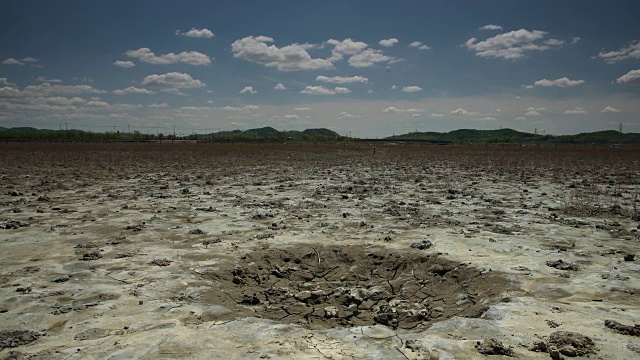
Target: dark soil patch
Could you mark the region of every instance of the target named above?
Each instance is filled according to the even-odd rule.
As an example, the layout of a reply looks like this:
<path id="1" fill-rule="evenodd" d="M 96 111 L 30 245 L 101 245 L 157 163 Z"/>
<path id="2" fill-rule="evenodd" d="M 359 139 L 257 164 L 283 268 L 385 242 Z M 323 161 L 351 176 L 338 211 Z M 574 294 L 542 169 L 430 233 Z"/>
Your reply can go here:
<path id="1" fill-rule="evenodd" d="M 605 326 L 620 334 L 635 336 L 640 336 L 640 324 L 636 324 L 632 326 L 628 325 L 625 325 L 613 320 L 605 320 Z"/>
<path id="2" fill-rule="evenodd" d="M 0 350 L 7 348 L 17 347 L 23 345 L 30 343 L 36 340 L 45 334 L 40 332 L 28 331 L 0 331 Z"/>
<path id="3" fill-rule="evenodd" d="M 420 252 L 394 253 L 380 249 L 365 249 L 361 247 L 335 246 L 316 248 L 305 246 L 300 248 L 259 250 L 241 257 L 235 265 L 222 266 L 216 272 L 207 272 L 206 276 L 216 283 L 211 292 L 203 294 L 202 299 L 234 310 L 242 316 L 256 316 L 289 323 L 298 323 L 310 328 L 327 328 L 343 326 L 360 326 L 380 324 L 395 328 L 410 329 L 423 326 L 455 316 L 478 317 L 492 304 L 498 302 L 502 292 L 513 287 L 507 279 L 497 272 L 487 272 L 483 274 L 477 269 Z"/>
<path id="4" fill-rule="evenodd" d="M 488 339 L 481 342 L 478 341 L 475 347 L 479 353 L 486 355 L 495 355 L 514 356 L 513 348 L 505 346 L 500 342 L 494 339 Z"/>
<path id="5" fill-rule="evenodd" d="M 559 354 L 571 357 L 583 356 L 594 353 L 597 350 L 593 341 L 588 337 L 578 333 L 563 331 L 558 331 L 553 333 L 548 337 L 537 343 L 530 349 L 533 351 L 537 351 L 549 353 L 552 358 L 561 358 Z"/>

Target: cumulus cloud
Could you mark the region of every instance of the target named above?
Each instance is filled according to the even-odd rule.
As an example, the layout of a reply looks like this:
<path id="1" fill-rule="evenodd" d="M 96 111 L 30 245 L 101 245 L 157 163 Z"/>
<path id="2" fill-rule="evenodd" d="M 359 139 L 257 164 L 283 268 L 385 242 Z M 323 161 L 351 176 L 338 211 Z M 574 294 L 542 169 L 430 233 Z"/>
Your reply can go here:
<path id="1" fill-rule="evenodd" d="M 533 86 L 550 87 L 571 87 L 583 84 L 586 82 L 583 80 L 572 80 L 566 77 L 562 77 L 554 80 L 543 79 L 534 82 Z"/>
<path id="2" fill-rule="evenodd" d="M 354 118 L 360 117 L 355 115 L 354 115 L 347 112 L 340 112 L 336 118 L 337 119 L 342 119 L 342 120 Z"/>
<path id="3" fill-rule="evenodd" d="M 600 111 L 603 113 L 618 113 L 622 111 L 618 109 L 611 106 L 606 106 L 605 108 Z"/>
<path id="4" fill-rule="evenodd" d="M 286 90 L 286 87 L 281 83 L 279 83 L 275 85 L 273 89 L 276 90 Z"/>
<path id="5" fill-rule="evenodd" d="M 31 85 L 26 87 L 22 90 L 21 94 L 27 96 L 45 96 L 53 94 L 69 94 L 92 93 L 97 94 L 102 93 L 106 93 L 106 91 L 100 90 L 92 87 L 88 85 L 52 85 L 49 83 L 43 83 L 39 85 Z"/>
<path id="6" fill-rule="evenodd" d="M 418 86 L 406 86 L 401 90 L 404 92 L 417 92 L 422 90 L 422 88 Z"/>
<path id="7" fill-rule="evenodd" d="M 525 117 L 516 117 L 515 120 L 527 120 L 527 118 Z"/>
<path id="8" fill-rule="evenodd" d="M 307 111 L 312 110 L 308 107 L 297 107 L 295 108 L 294 109 L 294 110 L 299 111 Z"/>
<path id="9" fill-rule="evenodd" d="M 419 113 L 424 113 L 425 111 L 424 109 L 414 108 L 410 108 L 406 109 L 402 108 L 398 108 L 394 106 L 390 106 L 382 110 L 382 112 L 389 113 L 414 113 L 412 114 Z"/>
<path id="10" fill-rule="evenodd" d="M 433 113 L 429 116 L 434 117 L 444 117 L 445 115 L 441 113 Z"/>
<path id="11" fill-rule="evenodd" d="M 296 120 L 301 118 L 297 115 L 294 114 L 290 115 L 286 115 L 282 118 L 290 120 L 294 119 Z"/>
<path id="12" fill-rule="evenodd" d="M 234 112 L 251 112 L 251 110 L 255 110 L 259 108 L 259 106 L 251 105 L 247 105 L 242 107 L 226 106 L 217 108 L 217 109 L 225 111 Z"/>
<path id="13" fill-rule="evenodd" d="M 495 117 L 487 116 L 486 117 L 478 118 L 477 118 L 473 120 L 480 121 L 495 121 L 496 119 Z"/>
<path id="14" fill-rule="evenodd" d="M 5 86 L 12 86 L 16 84 L 14 84 L 9 82 L 8 79 L 3 77 L 4 78 L 0 78 L 0 85 Z"/>
<path id="15" fill-rule="evenodd" d="M 41 82 L 56 83 L 60 83 L 63 81 L 59 79 L 46 79 L 45 77 L 41 76 L 40 76 L 36 78 L 36 82 Z"/>
<path id="16" fill-rule="evenodd" d="M 337 87 L 333 89 L 322 87 L 324 86 L 306 86 L 306 88 L 299 92 L 304 94 L 321 95 L 333 95 L 337 93 L 348 93 L 351 91 L 347 88 L 341 87 Z"/>
<path id="17" fill-rule="evenodd" d="M 281 71 L 290 71 L 328 69 L 333 68 L 333 64 L 328 60 L 317 58 L 315 59 L 311 57 L 307 50 L 315 48 L 315 45 L 307 44 L 292 44 L 279 48 L 274 45 L 267 45 L 274 42 L 272 38 L 265 36 L 250 36 L 235 41 L 232 46 L 233 57 L 256 63 L 269 67 L 273 67 Z"/>
<path id="18" fill-rule="evenodd" d="M 148 107 L 155 108 L 163 108 L 168 107 L 168 104 L 166 103 L 154 103 L 147 105 Z"/>
<path id="19" fill-rule="evenodd" d="M 457 108 L 459 109 L 454 110 L 449 113 L 449 115 L 469 115 L 472 113 L 462 108 Z"/>
<path id="20" fill-rule="evenodd" d="M 178 54 L 170 53 L 157 56 L 148 48 L 142 48 L 135 50 L 130 50 L 125 53 L 127 56 L 138 59 L 138 60 L 146 63 L 164 65 L 168 64 L 183 63 L 194 65 L 208 65 L 211 63 L 211 59 L 208 55 L 195 51 L 190 51 L 182 52 Z"/>
<path id="21" fill-rule="evenodd" d="M 379 41 L 379 43 L 381 46 L 390 47 L 398 43 L 398 39 L 394 38 L 389 38 L 391 39 L 384 39 Z"/>
<path id="22" fill-rule="evenodd" d="M 20 65 L 20 66 L 24 65 L 24 63 L 14 58 L 8 58 L 4 60 L 3 59 L 2 64 L 9 65 Z"/>
<path id="23" fill-rule="evenodd" d="M 637 70 L 632 70 L 618 78 L 616 81 L 619 84 L 640 84 L 640 69 L 635 69 Z"/>
<path id="24" fill-rule="evenodd" d="M 187 36 L 185 37 L 202 38 L 210 38 L 214 36 L 213 32 L 210 30 L 205 28 L 201 29 L 197 29 L 193 28 L 186 32 L 181 32 L 180 30 L 176 30 L 176 35 Z"/>
<path id="25" fill-rule="evenodd" d="M 124 61 L 118 60 L 113 63 L 113 65 L 125 68 L 131 68 L 136 66 L 134 62 L 130 61 Z"/>
<path id="26" fill-rule="evenodd" d="M 204 87 L 206 84 L 199 80 L 193 79 L 190 75 L 185 73 L 171 72 L 172 73 L 160 74 L 153 74 L 144 78 L 142 84 L 146 86 L 159 88 L 166 92 L 177 94 L 182 94 L 180 90 L 184 89 Z"/>
<path id="27" fill-rule="evenodd" d="M 337 61 L 343 59 L 344 56 L 349 55 L 354 55 L 359 53 L 365 50 L 369 46 L 366 43 L 357 41 L 348 38 L 342 41 L 333 39 L 328 40 L 327 43 L 334 46 L 332 50 L 332 56 L 328 59 L 331 61 Z"/>
<path id="28" fill-rule="evenodd" d="M 252 86 L 246 86 L 238 93 L 243 94 L 254 94 L 258 92 L 254 90 Z"/>
<path id="29" fill-rule="evenodd" d="M 530 110 L 525 113 L 526 116 L 541 116 L 541 113 L 535 110 Z"/>
<path id="30" fill-rule="evenodd" d="M 116 95 L 137 94 L 155 94 L 155 92 L 147 89 L 139 88 L 132 86 L 131 86 L 124 89 L 120 89 L 112 91 L 112 93 Z"/>
<path id="31" fill-rule="evenodd" d="M 317 75 L 316 80 L 317 81 L 340 84 L 351 83 L 368 83 L 368 78 L 360 76 L 354 76 L 348 77 L 336 76 L 332 77 L 322 76 L 318 76 Z"/>
<path id="32" fill-rule="evenodd" d="M 206 111 L 211 109 L 210 107 L 206 107 L 190 106 L 184 106 L 186 107 L 182 107 L 178 108 L 181 110 L 188 111 Z"/>
<path id="33" fill-rule="evenodd" d="M 544 51 L 561 46 L 563 42 L 555 39 L 544 39 L 549 34 L 545 31 L 535 30 L 531 31 L 524 29 L 503 33 L 478 42 L 477 38 L 470 38 L 464 45 L 468 50 L 476 52 L 476 56 L 488 58 L 517 59 L 524 57 L 527 52 L 536 51 Z"/>
<path id="34" fill-rule="evenodd" d="M 596 57 L 603 59 L 606 63 L 613 64 L 620 61 L 632 58 L 635 59 L 640 59 L 640 41 L 635 40 L 631 42 L 630 41 L 629 45 L 618 50 L 606 52 L 600 52 Z"/>
<path id="35" fill-rule="evenodd" d="M 525 110 L 530 111 L 545 111 L 546 109 L 547 108 L 541 107 L 535 108 L 533 107 L 529 107 Z"/>
<path id="36" fill-rule="evenodd" d="M 501 26 L 493 24 L 490 24 L 483 26 L 478 29 L 482 30 L 502 30 L 503 28 Z"/>
<path id="37" fill-rule="evenodd" d="M 423 42 L 417 41 L 415 41 L 411 43 L 410 42 L 409 46 L 412 47 L 416 48 L 420 50 L 428 50 L 431 48 L 427 45 L 422 43 Z"/>
<path id="38" fill-rule="evenodd" d="M 358 68 L 369 67 L 373 66 L 379 63 L 389 62 L 396 59 L 395 58 L 385 55 L 379 50 L 371 49 L 367 49 L 363 51 L 350 57 L 348 61 L 349 65 L 353 66 Z"/>
<path id="39" fill-rule="evenodd" d="M 589 113 L 583 108 L 579 107 L 578 107 L 573 108 L 575 109 L 571 109 L 564 112 L 564 114 L 572 114 L 585 115 Z"/>
<path id="40" fill-rule="evenodd" d="M 32 57 L 27 57 L 22 59 L 23 62 L 32 63 L 38 62 L 38 59 L 36 59 Z"/>
<path id="41" fill-rule="evenodd" d="M 572 37 L 571 40 L 571 44 L 575 44 L 581 40 L 583 38 L 579 37 Z"/>

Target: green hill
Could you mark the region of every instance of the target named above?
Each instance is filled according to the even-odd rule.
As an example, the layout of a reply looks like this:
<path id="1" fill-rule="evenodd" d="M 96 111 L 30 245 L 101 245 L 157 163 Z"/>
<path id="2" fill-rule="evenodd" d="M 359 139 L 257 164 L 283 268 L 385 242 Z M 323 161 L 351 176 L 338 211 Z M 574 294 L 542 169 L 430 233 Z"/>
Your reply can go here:
<path id="1" fill-rule="evenodd" d="M 443 133 L 433 132 L 417 132 L 393 136 L 385 139 L 392 140 L 425 140 L 437 142 L 450 142 L 459 144 L 464 143 L 493 143 L 516 144 L 580 144 L 584 145 L 593 144 L 605 145 L 606 144 L 640 144 L 640 133 L 622 133 L 612 130 L 558 136 L 546 135 L 537 135 L 506 128 L 498 130 L 485 130 L 463 129 Z"/>

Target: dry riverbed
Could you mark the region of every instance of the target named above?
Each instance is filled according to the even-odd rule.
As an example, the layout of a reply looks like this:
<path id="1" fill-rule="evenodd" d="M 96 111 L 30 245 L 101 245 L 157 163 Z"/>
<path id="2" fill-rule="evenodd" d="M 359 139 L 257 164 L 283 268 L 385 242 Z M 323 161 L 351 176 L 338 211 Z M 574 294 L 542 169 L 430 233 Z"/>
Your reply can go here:
<path id="1" fill-rule="evenodd" d="M 498 358 L 545 359 L 554 358 L 628 359 L 640 357 L 640 152 L 638 148 L 508 147 L 447 147 L 404 145 L 347 145 L 191 144 L 0 144 L 0 359 L 126 359 L 215 358 L 238 359 L 469 359 Z"/>

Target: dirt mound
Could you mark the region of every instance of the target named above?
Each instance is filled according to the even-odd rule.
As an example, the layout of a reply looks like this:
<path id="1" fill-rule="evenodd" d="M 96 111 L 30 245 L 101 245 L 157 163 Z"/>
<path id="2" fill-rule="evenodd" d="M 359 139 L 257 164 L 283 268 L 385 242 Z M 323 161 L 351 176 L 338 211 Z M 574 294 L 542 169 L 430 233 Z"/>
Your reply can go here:
<path id="1" fill-rule="evenodd" d="M 479 317 L 490 305 L 499 301 L 499 295 L 512 285 L 502 276 L 494 272 L 482 273 L 477 269 L 449 261 L 436 255 L 425 255 L 420 252 L 394 253 L 382 249 L 368 250 L 361 247 L 336 246 L 317 248 L 304 246 L 293 249 L 266 249 L 247 254 L 235 264 L 209 275 L 223 289 L 206 298 L 210 301 L 235 310 L 246 316 L 256 316 L 289 323 L 295 322 L 311 328 L 326 328 L 342 326 L 360 326 L 380 324 L 395 328 L 412 329 L 454 316 Z"/>
<path id="2" fill-rule="evenodd" d="M 597 349 L 593 341 L 588 337 L 578 333 L 563 331 L 558 331 L 553 333 L 548 337 L 537 343 L 531 348 L 532 351 L 536 351 L 549 353 L 553 359 L 560 358 L 560 355 L 564 355 L 570 357 L 584 356 L 590 354 L 595 353 Z"/>

